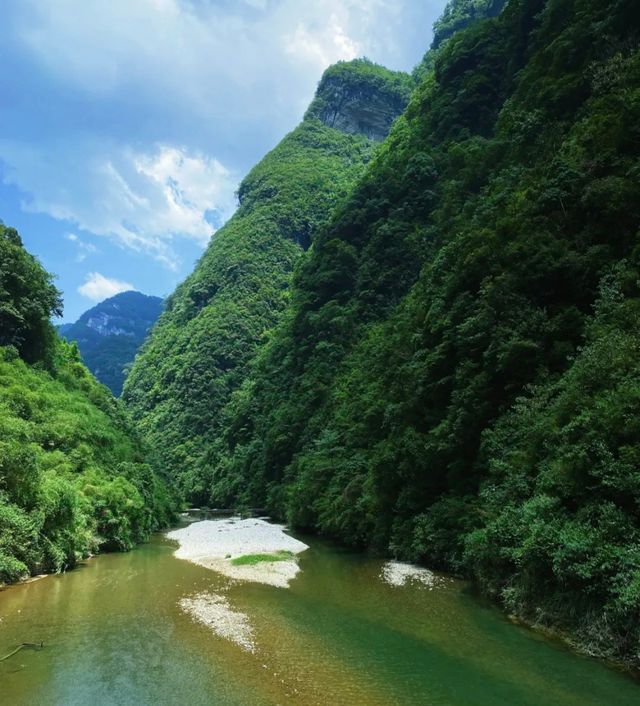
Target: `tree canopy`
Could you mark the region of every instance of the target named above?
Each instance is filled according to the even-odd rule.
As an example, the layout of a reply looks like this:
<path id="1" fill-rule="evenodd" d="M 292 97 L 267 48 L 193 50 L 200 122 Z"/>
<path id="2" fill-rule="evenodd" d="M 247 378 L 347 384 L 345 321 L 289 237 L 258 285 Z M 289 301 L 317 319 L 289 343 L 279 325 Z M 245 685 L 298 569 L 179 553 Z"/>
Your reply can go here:
<path id="1" fill-rule="evenodd" d="M 0 453 L 0 585 L 38 573 L 65 570 L 90 553 L 106 549 L 129 549 L 172 518 L 174 500 L 165 484 L 146 462 L 143 448 L 125 414 L 107 388 L 97 382 L 81 362 L 77 346 L 58 339 L 49 317 L 61 311 L 60 293 L 53 287 L 51 275 L 25 250 L 15 229 L 0 227 Z"/>
<path id="2" fill-rule="evenodd" d="M 7 227 L 0 223 L 0 345 L 4 346 L 11 345 L 16 347 L 22 357 L 30 363 L 41 362 L 50 364 L 54 343 L 54 333 L 50 317 L 62 315 L 62 302 L 60 293 L 53 284 L 53 277 L 43 269 L 35 258 L 24 249 L 21 238 L 15 229 Z"/>

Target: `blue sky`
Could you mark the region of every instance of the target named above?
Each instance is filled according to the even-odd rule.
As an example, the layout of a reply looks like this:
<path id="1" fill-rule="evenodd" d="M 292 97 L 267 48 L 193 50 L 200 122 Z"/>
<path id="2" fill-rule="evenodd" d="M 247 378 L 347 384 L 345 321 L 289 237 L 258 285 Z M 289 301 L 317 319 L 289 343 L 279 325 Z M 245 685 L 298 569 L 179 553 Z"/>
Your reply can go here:
<path id="1" fill-rule="evenodd" d="M 300 120 L 324 69 L 336 60 L 365 56 L 392 69 L 411 70 L 431 42 L 431 27 L 446 3 L 439 0 L 4 0 L 0 39 L 0 219 L 19 230 L 26 245 L 56 277 L 65 299 L 65 321 L 72 321 L 95 302 L 129 287 L 160 296 L 167 295 L 190 272 L 208 240 L 235 210 L 234 193 L 242 176 Z"/>

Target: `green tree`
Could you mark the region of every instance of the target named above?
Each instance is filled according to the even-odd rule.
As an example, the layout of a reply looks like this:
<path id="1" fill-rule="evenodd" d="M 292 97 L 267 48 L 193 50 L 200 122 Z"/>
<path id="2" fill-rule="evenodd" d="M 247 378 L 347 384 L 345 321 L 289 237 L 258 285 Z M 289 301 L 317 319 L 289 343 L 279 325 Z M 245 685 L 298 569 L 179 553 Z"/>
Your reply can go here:
<path id="1" fill-rule="evenodd" d="M 62 316 L 62 302 L 60 293 L 53 284 L 53 277 L 43 269 L 34 257 L 25 250 L 20 237 L 15 229 L 6 227 L 0 223 L 0 345 L 5 346 L 11 345 L 16 347 L 23 358 L 32 363 L 41 361 L 51 366 L 55 336 L 50 320 L 50 316 Z"/>

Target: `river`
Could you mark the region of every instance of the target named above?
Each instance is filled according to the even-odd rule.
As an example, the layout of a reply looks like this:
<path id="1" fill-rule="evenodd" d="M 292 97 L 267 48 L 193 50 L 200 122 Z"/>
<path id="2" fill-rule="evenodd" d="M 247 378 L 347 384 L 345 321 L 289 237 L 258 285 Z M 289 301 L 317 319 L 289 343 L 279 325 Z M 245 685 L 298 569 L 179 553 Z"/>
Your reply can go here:
<path id="1" fill-rule="evenodd" d="M 0 664 L 0 705 L 5 706 L 169 705 L 272 706 L 286 704 L 334 706 L 637 706 L 640 702 L 640 685 L 630 677 L 572 652 L 532 631 L 510 623 L 501 613 L 475 596 L 465 583 L 443 577 L 432 587 L 412 581 L 403 586 L 390 585 L 381 578 L 383 561 L 345 551 L 319 540 L 304 538 L 311 547 L 299 556 L 301 571 L 288 589 L 248 583 L 229 584 L 229 580 L 209 570 L 174 557 L 175 544 L 161 535 L 130 553 L 96 556 L 73 571 L 0 591 L 0 658 L 23 642 L 45 642 L 42 650 L 23 649 Z M 213 633 L 181 609 L 180 600 L 205 591 L 223 591 L 233 609 L 245 614 L 253 627 L 256 647 L 253 653 Z"/>

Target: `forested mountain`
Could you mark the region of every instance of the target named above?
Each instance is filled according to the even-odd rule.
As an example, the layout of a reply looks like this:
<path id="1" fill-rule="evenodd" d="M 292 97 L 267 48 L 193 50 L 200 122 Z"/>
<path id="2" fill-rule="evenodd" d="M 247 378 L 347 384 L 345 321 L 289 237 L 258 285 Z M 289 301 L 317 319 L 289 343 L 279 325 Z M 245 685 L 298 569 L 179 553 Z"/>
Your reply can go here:
<path id="1" fill-rule="evenodd" d="M 238 188 L 239 208 L 231 220 L 215 235 L 192 275 L 167 299 L 166 309 L 135 362 L 125 384 L 124 397 L 156 457 L 156 463 L 179 481 L 181 487 L 194 502 L 207 502 L 210 496 L 212 460 L 215 456 L 222 410 L 232 392 L 242 383 L 252 358 L 286 308 L 292 270 L 321 227 L 327 222 L 336 204 L 349 192 L 370 158 L 377 138 L 386 134 L 392 122 L 405 106 L 413 83 L 408 75 L 391 72 L 364 59 L 332 66 L 325 73 L 303 122 L 253 169 Z"/>
<path id="2" fill-rule="evenodd" d="M 478 20 L 498 16 L 508 0 L 453 0 L 447 4 L 442 15 L 434 25 L 434 37 L 431 49 L 436 50 L 459 30 L 463 29 Z"/>
<path id="3" fill-rule="evenodd" d="M 105 387 L 97 382 L 81 362 L 76 344 L 68 344 L 58 338 L 49 317 L 61 314 L 62 302 L 50 276 L 24 248 L 16 230 L 0 225 L 0 584 L 24 578 L 30 574 L 64 570 L 89 553 L 104 549 L 127 549 L 170 519 L 172 502 L 168 490 L 144 461 L 142 450 L 120 406 Z"/>
<path id="4" fill-rule="evenodd" d="M 136 291 L 129 291 L 120 293 L 101 302 L 87 311 L 74 323 L 61 326 L 58 330 L 67 340 L 76 342 L 84 363 L 98 380 L 109 387 L 113 394 L 118 397 L 121 393 L 127 367 L 133 360 L 137 352 L 163 308 L 163 301 L 160 297 L 148 296 Z"/>
<path id="5" fill-rule="evenodd" d="M 640 665 L 640 249 L 640 19 L 635 0 L 510 0 L 499 16 L 474 23 L 441 42 L 414 73 L 419 82 L 406 109 L 365 169 L 355 165 L 338 193 L 324 200 L 305 196 L 323 164 L 314 161 L 299 192 L 285 192 L 296 216 L 313 213 L 313 247 L 277 261 L 279 269 L 250 267 L 264 252 L 263 228 L 251 223 L 280 193 L 272 181 L 308 130 L 328 131 L 313 115 L 253 172 L 242 187 L 240 212 L 180 290 L 130 379 L 125 394 L 149 439 L 165 444 L 172 471 L 183 465 L 191 474 L 183 486 L 194 498 L 218 504 L 265 505 L 295 526 L 472 577 L 511 613 L 564 632 L 585 651 Z M 229 301 L 227 313 L 206 329 L 206 322 L 219 291 Z M 479 4 L 452 1 L 445 17 Z M 294 253 L 292 239 L 275 240 L 284 253 Z M 288 268 L 297 265 L 290 294 Z M 483 4 L 491 16 L 498 6 Z"/>

